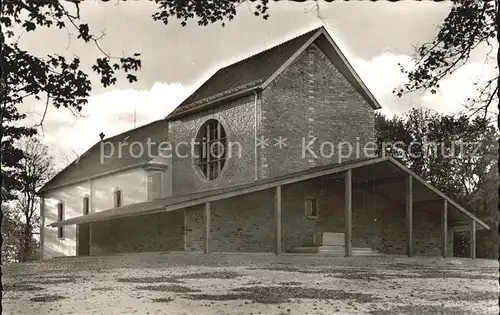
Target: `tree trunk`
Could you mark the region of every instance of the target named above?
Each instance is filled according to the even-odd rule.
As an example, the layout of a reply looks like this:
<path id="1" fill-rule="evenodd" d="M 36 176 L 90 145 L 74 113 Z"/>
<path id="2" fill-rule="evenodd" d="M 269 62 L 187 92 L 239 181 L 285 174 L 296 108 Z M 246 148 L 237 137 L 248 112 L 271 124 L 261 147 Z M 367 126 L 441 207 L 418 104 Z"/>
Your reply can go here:
<path id="1" fill-rule="evenodd" d="M 31 241 L 32 239 L 31 226 L 30 222 L 27 222 L 24 227 L 22 240 L 20 260 L 21 262 L 25 262 L 28 260 L 31 250 Z"/>

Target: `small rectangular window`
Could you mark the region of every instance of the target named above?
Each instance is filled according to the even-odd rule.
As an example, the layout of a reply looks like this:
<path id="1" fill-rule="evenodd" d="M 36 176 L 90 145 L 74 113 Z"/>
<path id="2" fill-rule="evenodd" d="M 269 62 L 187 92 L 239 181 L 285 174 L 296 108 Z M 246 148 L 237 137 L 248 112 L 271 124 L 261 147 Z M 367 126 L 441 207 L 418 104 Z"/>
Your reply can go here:
<path id="1" fill-rule="evenodd" d="M 306 198 L 305 201 L 305 216 L 309 218 L 316 218 L 318 217 L 318 213 L 317 200 L 316 198 Z"/>
<path id="2" fill-rule="evenodd" d="M 83 200 L 83 214 L 85 215 L 89 214 L 90 202 L 89 197 L 84 197 Z"/>
<path id="3" fill-rule="evenodd" d="M 58 220 L 59 222 L 64 220 L 64 204 L 62 203 L 58 203 L 57 209 L 58 211 Z M 62 239 L 63 237 L 64 239 L 64 227 L 58 227 L 58 238 Z"/>
<path id="4" fill-rule="evenodd" d="M 120 190 L 116 190 L 114 193 L 114 204 L 115 208 L 121 207 L 122 205 L 122 191 Z"/>

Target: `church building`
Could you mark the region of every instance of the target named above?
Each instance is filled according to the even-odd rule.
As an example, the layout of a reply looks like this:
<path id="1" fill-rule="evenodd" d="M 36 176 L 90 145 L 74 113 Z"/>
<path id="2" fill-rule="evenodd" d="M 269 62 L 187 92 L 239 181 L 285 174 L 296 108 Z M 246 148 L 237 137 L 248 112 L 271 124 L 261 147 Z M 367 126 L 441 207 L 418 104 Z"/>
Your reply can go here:
<path id="1" fill-rule="evenodd" d="M 470 231 L 471 258 L 475 257 L 476 229 L 490 229 L 485 223 L 393 158 L 375 155 L 374 112 L 381 107 L 324 28 L 318 28 L 219 70 L 165 118 L 107 139 L 102 139 L 40 189 L 41 205 L 41 259 L 65 256 L 81 256 L 139 252 L 198 252 L 203 253 L 244 252 L 286 254 L 290 253 L 340 256 L 363 255 L 430 255 L 453 256 L 453 232 L 460 230 Z"/>

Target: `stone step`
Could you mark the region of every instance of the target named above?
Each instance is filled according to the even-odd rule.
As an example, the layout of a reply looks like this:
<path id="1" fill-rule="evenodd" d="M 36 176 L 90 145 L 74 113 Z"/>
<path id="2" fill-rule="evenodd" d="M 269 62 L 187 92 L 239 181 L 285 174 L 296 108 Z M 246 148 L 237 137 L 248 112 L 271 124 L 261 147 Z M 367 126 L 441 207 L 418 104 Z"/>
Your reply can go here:
<path id="1" fill-rule="evenodd" d="M 316 245 L 320 246 L 322 245 L 326 246 L 331 245 L 339 245 L 343 246 L 345 242 L 345 237 L 344 233 L 322 232 L 318 232 L 320 233 L 315 233 L 313 239 L 313 244 Z"/>
<path id="2" fill-rule="evenodd" d="M 296 247 L 289 251 L 292 253 L 315 254 L 318 255 L 345 256 L 345 250 L 344 246 L 334 245 L 329 246 L 306 246 Z M 375 256 L 382 255 L 378 252 L 370 248 L 360 247 L 353 247 L 352 252 L 354 256 Z"/>

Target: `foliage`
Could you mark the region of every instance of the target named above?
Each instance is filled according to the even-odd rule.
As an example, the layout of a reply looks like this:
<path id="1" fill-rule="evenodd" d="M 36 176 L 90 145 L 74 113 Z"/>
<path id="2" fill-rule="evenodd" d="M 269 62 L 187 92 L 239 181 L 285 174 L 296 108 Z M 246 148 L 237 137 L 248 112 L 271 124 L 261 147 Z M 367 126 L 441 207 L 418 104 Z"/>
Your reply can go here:
<path id="1" fill-rule="evenodd" d="M 20 179 L 21 174 L 19 170 L 21 166 L 20 162 L 23 157 L 23 151 L 15 145 L 17 141 L 24 137 L 28 137 L 34 135 L 37 131 L 33 128 L 19 126 L 18 122 L 26 117 L 25 115 L 20 113 L 15 105 L 5 104 L 0 107 L 2 119 L 2 129 L 1 146 L 2 150 L 0 152 L 1 157 L 2 177 L 3 184 L 2 187 L 1 196 L 2 200 L 12 200 L 16 198 L 15 191 L 20 190 L 22 186 Z"/>
<path id="2" fill-rule="evenodd" d="M 190 19 L 197 19 L 198 26 L 205 26 L 211 23 L 220 22 L 223 27 L 226 20 L 230 21 L 235 17 L 237 7 L 247 1 L 237 0 L 217 0 L 195 1 L 173 0 L 154 0 L 158 5 L 158 11 L 153 16 L 154 20 L 160 21 L 166 25 L 172 17 L 181 20 L 181 25 L 185 26 Z M 254 16 L 260 16 L 266 20 L 269 16 L 268 10 L 269 0 L 261 0 L 257 1 L 253 0 L 249 2 L 258 2 L 253 9 Z"/>
<path id="3" fill-rule="evenodd" d="M 31 97 L 45 104 L 45 114 L 49 105 L 66 108 L 78 113 L 86 103 L 92 88 L 89 76 L 81 67 L 80 57 L 76 56 L 69 58 L 59 55 L 36 56 L 22 49 L 15 41 L 15 31 L 34 32 L 42 28 L 53 28 L 75 32 L 78 39 L 96 46 L 102 54 L 93 64 L 92 69 L 104 87 L 114 86 L 118 79 L 118 72 L 122 72 L 130 83 L 137 81 L 136 73 L 141 67 L 140 53 L 134 53 L 129 56 L 116 57 L 103 50 L 100 44 L 105 35 L 98 36 L 93 33 L 89 24 L 83 22 L 80 13 L 80 1 L 76 0 L 63 1 L 51 0 L 5 0 L 0 3 L 1 77 L 1 92 L 2 106 L 0 114 L 0 137 L 2 141 L 2 169 L 6 169 L 2 186 L 2 200 L 15 198 L 11 192 L 19 188 L 15 170 L 21 157 L 21 152 L 13 146 L 13 141 L 24 136 L 32 136 L 35 132 L 34 128 L 14 127 L 15 123 L 25 118 L 24 114 L 18 112 L 16 106 Z M 158 10 L 151 18 L 167 25 L 172 17 L 181 21 L 181 25 L 185 26 L 188 20 L 197 20 L 198 25 L 205 26 L 211 23 L 228 21 L 233 19 L 236 13 L 236 8 L 244 2 L 231 0 L 190 1 L 172 0 L 155 0 Z M 268 19 L 268 0 L 259 0 L 253 10 L 255 15 Z"/>
<path id="4" fill-rule="evenodd" d="M 497 157 L 496 130 L 483 118 L 478 117 L 471 119 L 465 114 L 455 116 L 441 115 L 425 109 L 414 109 L 400 117 L 387 118 L 379 114 L 376 115 L 376 136 L 380 148 L 385 143 L 385 153 L 394 157 L 442 191 L 459 201 L 477 190 L 480 185 L 485 181 L 485 176 L 491 169 Z M 386 144 L 393 143 L 392 147 Z"/>
<path id="5" fill-rule="evenodd" d="M 464 114 L 454 116 L 442 115 L 425 109 L 413 109 L 404 115 L 387 118 L 380 114 L 376 114 L 376 135 L 380 150 L 379 154 L 386 154 L 391 155 L 446 194 L 463 205 L 492 227 L 496 225 L 498 218 L 496 207 L 498 200 L 496 190 L 499 184 L 497 164 L 498 154 L 498 146 L 496 140 L 498 133 L 493 126 L 487 124 L 486 119 L 478 117 L 472 119 Z M 495 258 L 498 252 L 497 244 L 498 240 L 497 232 L 493 230 L 478 233 L 478 256 L 490 258 Z M 467 255 L 467 245 L 458 233 L 455 240 L 461 244 L 456 245 L 457 254 Z M 393 143 L 383 148 L 383 143 Z"/>
<path id="6" fill-rule="evenodd" d="M 1 226 L 2 232 L 3 241 L 1 249 L 2 251 L 2 263 L 8 263 L 17 262 L 19 257 L 21 243 L 20 241 L 21 239 L 22 227 L 19 216 L 15 213 L 13 209 L 5 204 L 3 204 L 2 207 L 3 218 Z"/>
<path id="7" fill-rule="evenodd" d="M 36 56 L 24 50 L 14 41 L 15 31 L 20 29 L 27 32 L 32 32 L 42 28 L 48 28 L 55 27 L 59 29 L 72 28 L 76 31 L 77 37 L 88 43 L 93 43 L 100 49 L 99 42 L 101 38 L 92 34 L 87 23 L 80 23 L 79 2 L 46 1 L 32 0 L 25 1 L 19 0 L 2 1 L 0 7 L 1 45 L 1 86 L 0 135 L 2 143 L 2 200 L 7 200 L 15 198 L 14 191 L 22 189 L 19 174 L 19 164 L 22 157 L 22 151 L 15 147 L 15 142 L 23 137 L 33 136 L 36 132 L 34 127 L 24 127 L 19 125 L 26 116 L 18 111 L 17 106 L 30 98 L 45 103 L 44 117 L 47 110 L 47 105 L 51 104 L 57 108 L 62 107 L 79 112 L 86 103 L 91 90 L 89 75 L 82 70 L 79 57 L 68 58 L 58 55 Z M 134 74 L 141 66 L 138 53 L 128 57 L 114 57 L 101 50 L 103 56 L 97 59 L 92 67 L 93 71 L 99 75 L 102 85 L 106 87 L 115 84 L 117 80 L 117 71 L 123 71 L 130 82 L 138 80 Z"/>
<path id="8" fill-rule="evenodd" d="M 20 178 L 22 185 L 16 204 L 18 211 L 22 216 L 22 220 L 23 230 L 21 236 L 20 261 L 26 261 L 32 251 L 33 232 L 37 229 L 39 222 L 39 216 L 37 213 L 39 209 L 39 199 L 36 194 L 37 190 L 43 186 L 55 173 L 55 169 L 53 159 L 48 153 L 48 147 L 35 138 L 31 138 L 23 143 L 22 148 L 24 156 L 21 162 L 21 174 Z"/>
<path id="9" fill-rule="evenodd" d="M 53 159 L 48 153 L 48 148 L 44 145 L 36 138 L 25 139 L 18 149 L 23 153 L 16 171 L 18 191 L 12 192 L 16 199 L 7 204 L 3 204 L 4 218 L 2 225 L 2 230 L 4 237 L 3 249 L 6 251 L 4 257 L 7 262 L 22 261 L 27 261 L 37 247 L 37 242 L 34 237 L 39 229 L 39 199 L 35 192 L 47 181 L 51 178 L 54 173 Z"/>
<path id="10" fill-rule="evenodd" d="M 26 116 L 18 111 L 17 105 L 31 99 L 38 101 L 46 106 L 40 124 L 42 125 L 49 105 L 59 108 L 66 108 L 75 113 L 81 111 L 91 93 L 92 86 L 89 74 L 82 69 L 80 57 L 76 56 L 69 58 L 55 54 L 44 56 L 37 56 L 21 48 L 16 41 L 16 32 L 35 32 L 42 28 L 52 28 L 75 32 L 77 38 L 86 43 L 95 45 L 102 55 L 93 62 L 92 70 L 104 88 L 116 84 L 120 71 L 130 83 L 137 81 L 136 73 L 141 67 L 140 53 L 117 57 L 103 50 L 100 44 L 105 34 L 98 36 L 93 33 L 89 24 L 82 21 L 80 14 L 80 0 L 61 1 L 55 0 L 5 0 L 0 2 L 0 76 L 0 98 L 2 102 L 0 108 L 1 170 L 0 183 L 2 188 L 0 202 L 17 198 L 16 192 L 22 192 L 22 196 L 19 200 L 26 224 L 25 228 L 30 229 L 35 205 L 33 185 L 37 186 L 40 179 L 32 177 L 27 169 L 26 160 L 22 150 L 16 146 L 16 142 L 26 137 L 30 137 L 36 134 L 36 126 L 28 127 L 21 126 L 22 121 Z M 225 21 L 233 19 L 236 13 L 236 8 L 244 2 L 231 0 L 203 1 L 155 0 L 159 10 L 151 17 L 165 25 L 173 18 L 178 18 L 184 27 L 188 20 L 197 20 L 200 27 L 211 23 L 220 22 L 224 25 Z M 268 0 L 260 0 L 254 10 L 256 16 L 268 17 Z M 24 235 L 29 235 L 32 231 L 24 231 Z M 0 212 L 0 223 L 3 216 Z M 27 238 L 25 246 L 29 246 Z"/>
<path id="11" fill-rule="evenodd" d="M 419 90 L 427 90 L 435 94 L 440 86 L 440 82 L 446 77 L 456 71 L 466 63 L 475 49 L 485 45 L 492 50 L 497 31 L 495 1 L 473 0 L 467 1 L 453 0 L 452 9 L 438 30 L 436 37 L 430 42 L 422 44 L 416 48 L 416 66 L 409 70 L 400 65 L 403 73 L 407 76 L 409 82 L 394 91 L 401 97 L 404 93 Z M 482 111 L 485 116 L 491 104 L 498 99 L 498 73 L 484 82 L 475 82 L 479 93 L 477 97 L 472 97 L 466 100 L 466 105 L 470 107 L 474 114 Z M 491 61 L 492 57 L 488 54 L 485 58 L 485 62 Z"/>

